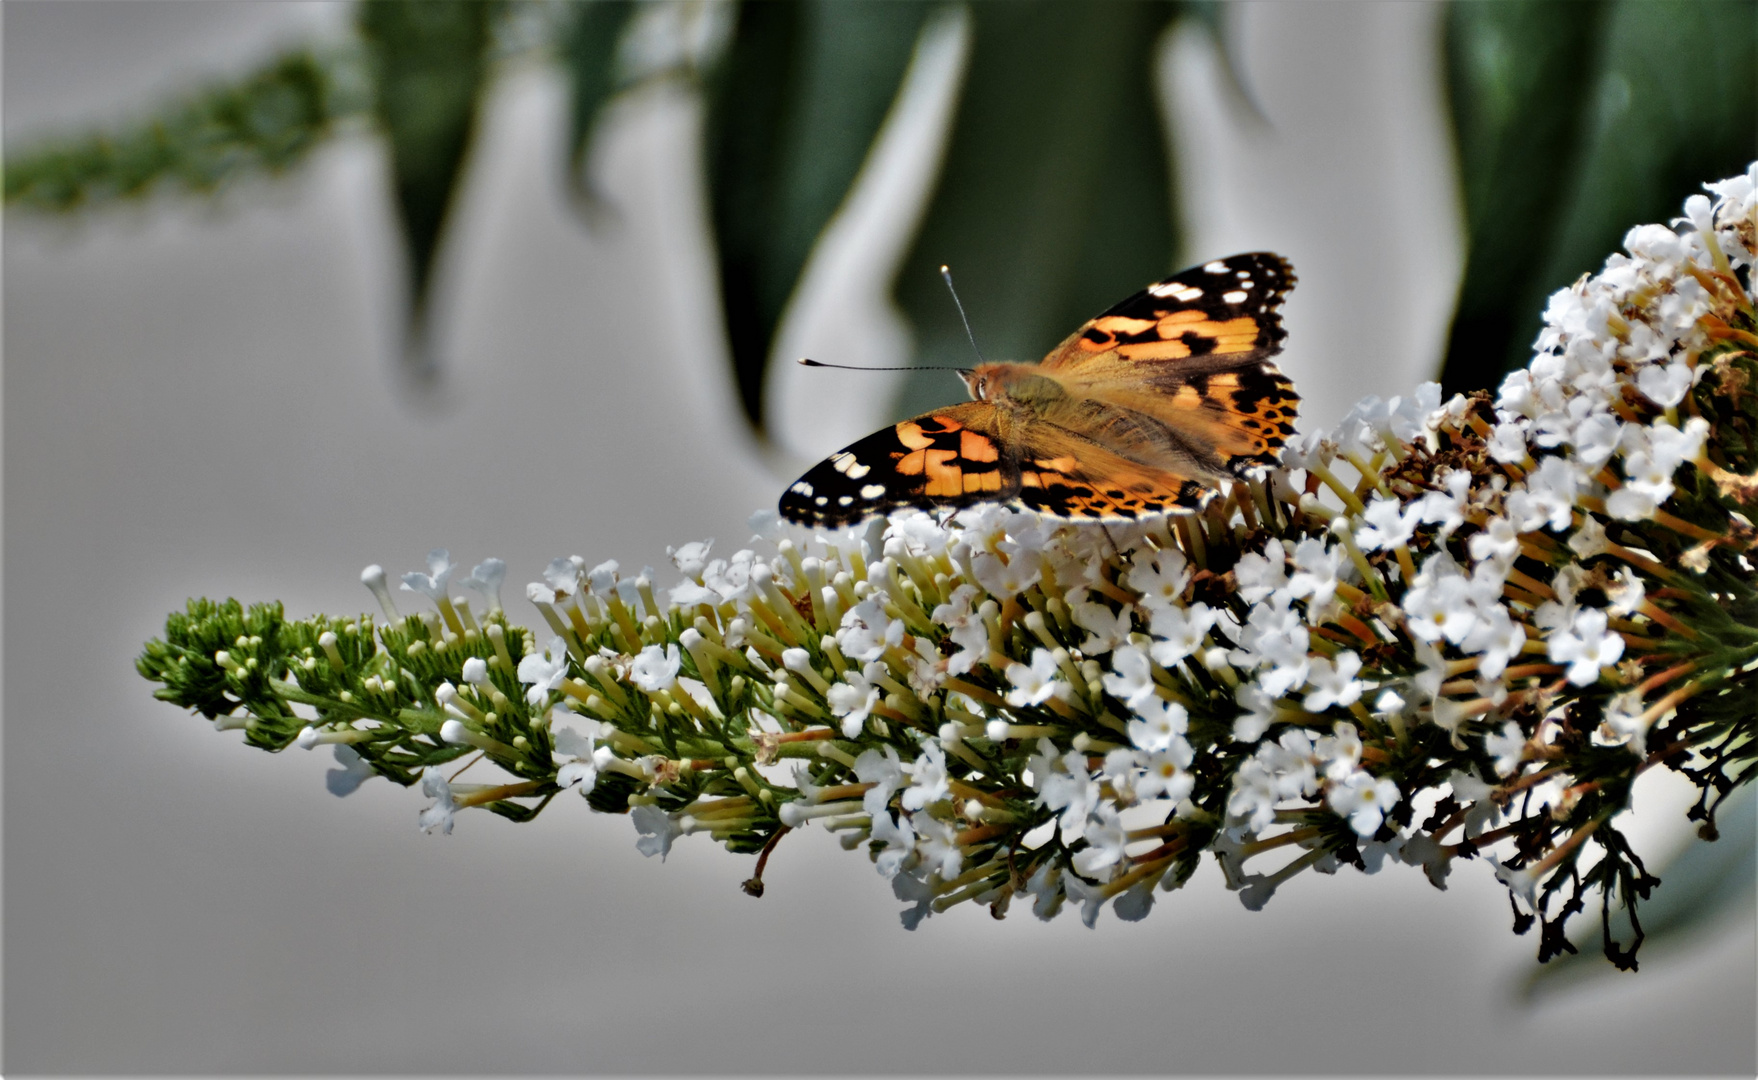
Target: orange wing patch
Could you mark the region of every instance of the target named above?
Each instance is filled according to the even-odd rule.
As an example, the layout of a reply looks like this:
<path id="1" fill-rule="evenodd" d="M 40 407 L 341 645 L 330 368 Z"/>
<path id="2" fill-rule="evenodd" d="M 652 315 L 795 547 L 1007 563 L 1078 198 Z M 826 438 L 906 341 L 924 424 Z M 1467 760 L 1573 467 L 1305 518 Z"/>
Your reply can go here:
<path id="1" fill-rule="evenodd" d="M 1257 322 L 1248 316 L 1219 321 L 1210 319 L 1197 310 L 1171 312 L 1156 322 L 1119 316 L 1095 320 L 1077 340 L 1081 350 L 1095 353 L 1114 349 L 1129 360 L 1176 360 L 1198 355 L 1229 355 L 1253 352 L 1260 347 L 1262 335 Z"/>

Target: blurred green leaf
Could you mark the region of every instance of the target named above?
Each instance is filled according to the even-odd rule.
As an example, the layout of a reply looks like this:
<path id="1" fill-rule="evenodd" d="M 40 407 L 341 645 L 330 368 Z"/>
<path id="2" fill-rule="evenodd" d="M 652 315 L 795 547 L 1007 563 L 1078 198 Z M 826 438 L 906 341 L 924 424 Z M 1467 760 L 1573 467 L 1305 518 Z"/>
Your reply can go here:
<path id="1" fill-rule="evenodd" d="M 620 88 L 616 65 L 618 46 L 637 6 L 630 0 L 583 0 L 572 5 L 558 50 L 570 84 L 569 172 L 576 192 L 593 205 L 601 200 L 590 190 L 586 170 L 587 150 L 600 114 Z"/>
<path id="2" fill-rule="evenodd" d="M 254 171 L 280 172 L 297 163 L 328 135 L 336 120 L 365 109 L 363 95 L 347 91 L 352 81 L 338 73 L 350 62 L 346 52 L 323 54 L 303 50 L 281 56 L 237 83 L 216 84 L 138 123 L 112 132 L 67 139 L 52 139 L 8 153 L 4 194 L 7 204 L 62 213 L 116 199 L 144 196 L 163 182 L 199 193 L 211 193 L 224 183 Z"/>
<path id="3" fill-rule="evenodd" d="M 1612 0 L 1606 4 L 1563 0 L 1511 0 L 1501 3 L 1454 2 L 1446 24 L 1449 81 L 1466 203 L 1469 257 L 1442 377 L 1447 392 L 1485 388 L 1528 360 L 1547 295 L 1597 267 L 1633 224 L 1668 220 L 1705 178 L 1735 175 L 1758 154 L 1758 9 L 1748 0 Z"/>
<path id="4" fill-rule="evenodd" d="M 1736 918 L 1748 918 L 1758 889 L 1758 800 L 1750 783 L 1735 791 L 1715 815 L 1720 835 L 1714 842 L 1695 839 L 1662 867 L 1649 867 L 1663 882 L 1641 906 L 1642 927 L 1646 935 L 1643 958 L 1651 963 L 1664 962 L 1670 950 L 1685 945 L 1702 934 L 1726 927 Z M 1595 983 L 1617 974 L 1590 944 L 1602 934 L 1602 921 L 1596 917 L 1584 920 L 1575 936 L 1580 952 L 1562 955 L 1531 970 L 1518 990 L 1525 999 L 1554 994 L 1584 983 Z M 1611 925 L 1614 939 L 1627 946 L 1635 936 L 1627 911 L 1613 910 Z"/>
<path id="5" fill-rule="evenodd" d="M 409 256 L 412 337 L 419 342 L 423 330 L 436 250 L 464 166 L 485 84 L 492 21 L 501 5 L 485 0 L 364 0 L 357 7 L 357 27 L 368 48 L 377 90 L 375 114 L 390 144 L 395 200 Z M 421 368 L 413 373 L 423 379 L 433 376 L 424 348 L 414 348 L 409 355 Z"/>
<path id="6" fill-rule="evenodd" d="M 935 5 L 920 0 L 868 3 L 816 0 L 782 3 L 757 1 L 741 4 L 730 46 L 707 85 L 706 157 L 725 320 L 743 408 L 754 425 L 760 426 L 763 378 L 776 328 L 819 234 L 841 204 L 860 169 L 902 81 L 923 23 Z"/>
<path id="7" fill-rule="evenodd" d="M 916 243 L 901 268 L 897 297 L 915 326 L 920 362 L 969 366 L 973 356 L 958 316 L 937 271 L 942 263 L 952 266 L 979 345 L 989 359 L 1035 360 L 1080 324 L 1169 270 L 1175 253 L 1170 158 L 1156 77 L 1156 53 L 1176 8 L 1172 3 L 1134 0 L 1095 5 L 1073 0 L 973 4 L 971 49 L 965 83 L 940 180 Z M 956 385 L 943 373 L 912 374 L 900 404 L 904 412 L 920 412 L 955 397 Z"/>
<path id="8" fill-rule="evenodd" d="M 1509 0 L 1503 3 L 1453 3 L 1446 14 L 1447 75 L 1468 227 L 1466 268 L 1449 340 L 1445 384 L 1449 392 L 1493 384 L 1511 354 L 1522 353 L 1537 331 L 1536 313 L 1521 306 L 1544 288 L 1538 280 L 1544 260 L 1532 258 L 1533 248 L 1548 245 L 1580 153 L 1607 4 L 1593 1 Z"/>

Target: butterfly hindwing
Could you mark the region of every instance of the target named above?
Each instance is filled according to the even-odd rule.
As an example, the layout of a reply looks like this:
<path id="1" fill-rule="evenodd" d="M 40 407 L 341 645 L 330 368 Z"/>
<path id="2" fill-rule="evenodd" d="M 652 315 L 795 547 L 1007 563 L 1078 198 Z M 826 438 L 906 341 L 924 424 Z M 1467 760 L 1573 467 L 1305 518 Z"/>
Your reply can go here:
<path id="1" fill-rule="evenodd" d="M 1146 515 L 1197 510 L 1213 496 L 1214 488 L 1169 467 L 1145 464 L 1077 432 L 1048 423 L 1029 427 L 1021 440 L 1017 470 L 1020 482 L 1016 507 L 1070 520 L 1100 520 L 1135 519 Z"/>

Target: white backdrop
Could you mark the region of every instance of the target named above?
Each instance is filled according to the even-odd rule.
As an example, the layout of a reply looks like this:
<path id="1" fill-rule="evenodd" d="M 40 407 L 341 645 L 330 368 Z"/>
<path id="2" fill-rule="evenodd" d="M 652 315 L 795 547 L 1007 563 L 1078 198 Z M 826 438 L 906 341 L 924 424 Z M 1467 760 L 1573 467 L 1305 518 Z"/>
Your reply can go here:
<path id="1" fill-rule="evenodd" d="M 821 833 L 790 839 L 770 865 L 761 902 L 738 892 L 751 861 L 686 839 L 663 866 L 638 855 L 630 825 L 562 799 L 531 826 L 465 814 L 451 838 L 417 834 L 419 795 L 375 781 L 343 801 L 323 791 L 327 754 L 265 755 L 152 698 L 130 660 L 188 595 L 285 600 L 291 614 L 370 608 L 355 575 L 369 561 L 399 573 L 441 544 L 466 564 L 495 553 L 513 567 L 509 598 L 558 553 L 662 566 L 664 546 L 713 535 L 729 551 L 788 478 L 766 464 L 736 421 L 715 309 L 687 99 L 652 96 L 618 114 L 599 163 L 622 222 L 590 234 L 564 205 L 556 182 L 563 100 L 553 77 L 528 71 L 501 84 L 470 174 L 443 295 L 448 388 L 438 401 L 412 408 L 391 376 L 396 268 L 380 148 L 362 136 L 331 147 L 291 180 L 248 184 L 213 208 L 169 199 L 66 223 L 7 217 L 4 241 L 5 1068 L 10 1072 L 1462 1072 L 1752 1072 L 1756 942 L 1750 927 L 1724 933 L 1558 1000 L 1522 1007 L 1510 998 L 1537 942 L 1511 935 L 1505 895 L 1482 864 L 1460 864 L 1442 893 L 1409 868 L 1296 879 L 1260 914 L 1245 912 L 1209 865 L 1142 924 L 1004 921 L 962 909 L 904 933 L 884 882 Z M 1167 81 L 1181 129 L 1192 257 L 1272 246 L 1299 267 L 1286 366 L 1324 423 L 1365 392 L 1397 393 L 1434 369 L 1459 265 L 1457 210 L 1438 95 L 1434 7 L 1391 4 L 1241 5 L 1244 62 L 1276 127 L 1240 137 L 1195 42 L 1173 43 Z M 112 119 L 208 73 L 240 70 L 282 40 L 335 27 L 347 13 L 324 5 L 12 4 L 5 8 L 5 138 L 61 124 Z M 804 312 L 797 340 L 865 357 L 903 348 L 884 308 L 855 289 L 844 321 Z M 822 438 L 844 442 L 877 423 L 861 394 L 829 381 L 783 393 L 780 422 L 817 415 Z M 1638 841 L 1658 851 L 1680 806 L 1676 789 L 1641 793 Z"/>

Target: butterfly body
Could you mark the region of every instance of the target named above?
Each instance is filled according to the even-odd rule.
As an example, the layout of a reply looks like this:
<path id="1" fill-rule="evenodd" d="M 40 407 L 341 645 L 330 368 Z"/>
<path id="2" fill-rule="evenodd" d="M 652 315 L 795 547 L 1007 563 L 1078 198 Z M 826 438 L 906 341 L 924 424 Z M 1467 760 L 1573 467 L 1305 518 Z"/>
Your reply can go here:
<path id="1" fill-rule="evenodd" d="M 1201 508 L 1223 481 L 1275 463 L 1281 446 L 1292 435 L 1298 400 L 1291 383 L 1269 360 L 1285 335 L 1275 310 L 1295 281 L 1289 266 L 1275 254 L 1254 253 L 1211 262 L 1158 282 L 1085 324 L 1037 364 L 987 363 L 959 372 L 974 400 L 938 409 L 870 435 L 823 461 L 788 488 L 779 503 L 783 518 L 803 524 L 835 528 L 904 507 L 928 509 L 998 502 L 1069 520 L 1114 520 Z"/>

